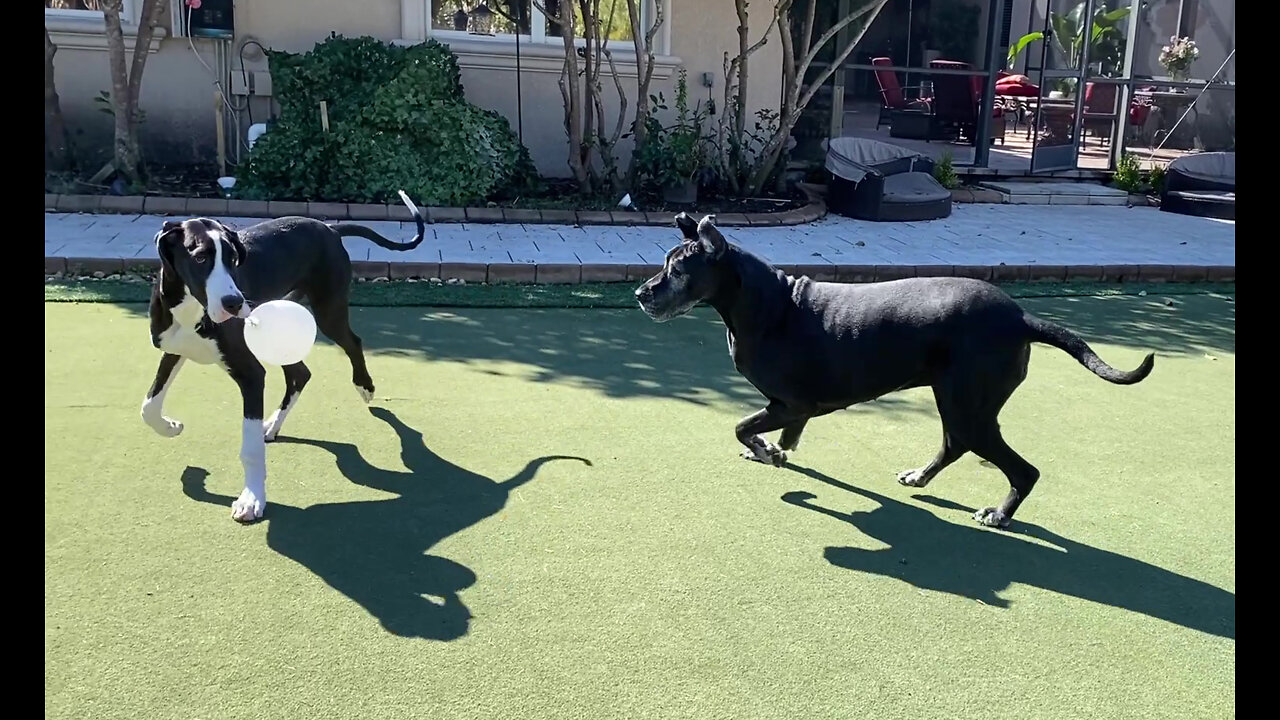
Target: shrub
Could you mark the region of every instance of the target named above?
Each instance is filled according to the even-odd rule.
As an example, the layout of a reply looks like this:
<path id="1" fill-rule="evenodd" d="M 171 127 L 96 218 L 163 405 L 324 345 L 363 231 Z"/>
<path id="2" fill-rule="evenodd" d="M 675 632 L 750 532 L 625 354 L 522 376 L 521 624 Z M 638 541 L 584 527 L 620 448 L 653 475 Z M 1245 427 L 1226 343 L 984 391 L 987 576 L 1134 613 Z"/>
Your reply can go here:
<path id="1" fill-rule="evenodd" d="M 396 190 L 403 189 L 418 202 L 430 205 L 465 205 L 526 190 L 537 178 L 526 148 L 520 145 L 504 117 L 465 102 L 457 62 L 447 46 L 432 40 L 405 49 L 372 39 L 334 36 L 304 54 L 269 52 L 269 66 L 282 114 L 269 131 L 259 139 L 249 157 L 242 185 L 245 197 L 350 202 L 396 202 Z M 325 101 L 330 131 L 322 130 L 319 102 Z"/>
<path id="2" fill-rule="evenodd" d="M 1154 165 L 1149 175 L 1149 184 L 1152 190 L 1157 193 L 1161 192 L 1164 188 L 1165 176 L 1165 167 L 1161 165 Z"/>
<path id="3" fill-rule="evenodd" d="M 700 108 L 690 109 L 688 103 L 687 73 L 682 67 L 677 78 L 675 104 L 675 123 L 664 127 L 657 114 L 668 110 L 665 97 L 660 93 L 651 99 L 650 114 L 644 119 L 647 136 L 645 146 L 635 160 L 639 166 L 637 175 L 645 192 L 657 193 L 664 188 L 681 185 L 697 178 L 706 170 L 709 160 L 703 126 L 706 119 L 706 112 Z"/>
<path id="4" fill-rule="evenodd" d="M 960 186 L 960 182 L 958 176 L 955 171 L 953 165 L 953 157 L 949 150 L 943 152 L 942 156 L 938 162 L 934 164 L 932 172 L 933 177 L 946 189 L 952 190 Z"/>
<path id="5" fill-rule="evenodd" d="M 1139 168 L 1140 164 L 1136 157 L 1131 153 L 1124 153 L 1117 162 L 1113 177 L 1113 185 L 1117 188 L 1131 193 L 1140 191 L 1143 187 Z"/>

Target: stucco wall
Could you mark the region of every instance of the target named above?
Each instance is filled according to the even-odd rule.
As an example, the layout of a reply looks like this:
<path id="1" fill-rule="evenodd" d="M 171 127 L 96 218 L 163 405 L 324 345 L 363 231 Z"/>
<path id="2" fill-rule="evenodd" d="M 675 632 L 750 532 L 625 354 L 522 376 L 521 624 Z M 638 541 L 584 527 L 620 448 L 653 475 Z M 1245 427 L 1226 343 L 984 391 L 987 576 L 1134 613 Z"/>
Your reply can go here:
<path id="1" fill-rule="evenodd" d="M 158 50 L 149 57 L 142 87 L 141 106 L 147 115 L 142 138 L 150 160 L 167 163 L 213 163 L 216 148 L 212 75 L 192 53 L 192 43 L 209 66 L 214 66 L 214 43 L 202 39 L 168 38 L 157 41 Z M 237 42 L 250 35 L 269 48 L 304 52 L 334 31 L 347 36 L 367 35 L 391 42 L 405 37 L 401 0 L 364 0 L 358 3 L 337 3 L 324 0 L 238 0 L 235 5 Z M 723 51 L 737 47 L 736 19 L 732 0 L 669 0 L 670 54 L 680 59 L 689 72 L 691 100 L 706 100 L 707 91 L 700 83 L 702 72 L 713 72 L 717 109 L 723 98 Z M 524 140 L 541 172 L 553 176 L 567 175 L 563 106 L 551 54 L 564 52 L 560 46 L 533 48 L 525 44 L 523 52 L 537 56 L 521 72 Z M 99 111 L 92 97 L 111 87 L 105 49 L 75 49 L 70 42 L 60 48 L 55 61 L 55 75 L 63 109 L 81 152 L 106 158 L 110 134 L 110 118 Z M 504 60 L 460 52 L 463 84 L 470 102 L 500 112 L 517 128 L 515 73 Z M 751 58 L 748 101 L 751 108 L 777 107 L 782 67 L 776 29 L 771 29 L 771 41 Z M 758 37 L 768 21 L 768 5 L 762 2 L 752 9 L 752 42 Z M 662 70 L 667 79 L 654 78 L 651 91 L 672 95 L 675 76 L 668 62 Z M 265 98 L 256 98 L 252 107 L 255 121 L 264 119 L 269 105 Z M 634 109 L 635 79 L 624 77 L 623 86 Z M 246 61 L 249 70 L 266 70 L 265 60 Z M 609 128 L 613 126 L 617 104 L 610 99 Z M 231 58 L 233 73 L 240 69 L 239 57 Z M 247 128 L 248 114 L 241 112 L 241 123 Z M 235 97 L 232 101 L 243 106 L 245 97 Z"/>

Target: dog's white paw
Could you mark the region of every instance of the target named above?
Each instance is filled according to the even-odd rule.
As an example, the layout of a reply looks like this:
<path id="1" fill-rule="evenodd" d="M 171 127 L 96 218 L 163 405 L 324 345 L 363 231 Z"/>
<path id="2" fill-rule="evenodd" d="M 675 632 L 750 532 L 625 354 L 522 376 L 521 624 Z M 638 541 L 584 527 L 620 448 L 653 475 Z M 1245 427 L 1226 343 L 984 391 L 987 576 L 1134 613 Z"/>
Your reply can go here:
<path id="1" fill-rule="evenodd" d="M 923 488 L 927 486 L 932 478 L 925 476 L 925 468 L 916 468 L 918 469 L 907 470 L 899 473 L 897 478 L 899 483 L 905 486 L 919 488 Z"/>
<path id="2" fill-rule="evenodd" d="M 367 404 L 371 403 L 374 397 L 374 394 L 372 390 L 356 385 L 355 387 L 363 402 Z"/>
<path id="3" fill-rule="evenodd" d="M 250 523 L 260 519 L 263 515 L 266 503 L 265 493 L 256 493 L 246 487 L 237 500 L 233 502 L 231 515 L 235 521 L 243 523 Z"/>
<path id="4" fill-rule="evenodd" d="M 263 422 L 264 440 L 270 443 L 276 439 L 283 425 L 283 418 L 279 409 L 277 409 L 268 420 Z"/>
<path id="5" fill-rule="evenodd" d="M 975 512 L 974 517 L 977 522 L 985 526 L 1003 529 L 1008 528 L 1012 520 L 998 509 L 994 507 L 987 507 Z"/>
<path id="6" fill-rule="evenodd" d="M 175 437 L 182 433 L 184 426 L 182 422 L 164 416 L 150 417 L 143 415 L 144 422 L 149 426 L 159 435 L 170 438 Z"/>
<path id="7" fill-rule="evenodd" d="M 750 446 L 740 455 L 744 459 L 780 467 L 787 461 L 787 454 L 777 445 L 754 436 L 750 441 Z"/>

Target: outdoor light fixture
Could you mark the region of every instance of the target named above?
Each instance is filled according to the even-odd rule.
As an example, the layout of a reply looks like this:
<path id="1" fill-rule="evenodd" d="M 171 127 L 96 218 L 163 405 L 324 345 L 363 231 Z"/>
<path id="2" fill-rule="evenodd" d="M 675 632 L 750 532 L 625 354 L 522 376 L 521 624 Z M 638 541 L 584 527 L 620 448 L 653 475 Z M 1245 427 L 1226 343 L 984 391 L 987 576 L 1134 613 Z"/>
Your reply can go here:
<path id="1" fill-rule="evenodd" d="M 470 33 L 478 35 L 493 35 L 492 29 L 494 12 L 483 2 L 472 9 L 470 16 L 471 20 L 471 26 Z"/>

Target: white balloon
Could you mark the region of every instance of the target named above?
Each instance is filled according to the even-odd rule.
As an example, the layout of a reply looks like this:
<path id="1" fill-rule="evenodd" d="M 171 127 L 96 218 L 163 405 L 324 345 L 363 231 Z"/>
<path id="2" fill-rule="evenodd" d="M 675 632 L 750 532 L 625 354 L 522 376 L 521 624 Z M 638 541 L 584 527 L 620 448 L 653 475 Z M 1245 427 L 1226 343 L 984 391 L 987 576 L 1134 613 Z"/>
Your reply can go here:
<path id="1" fill-rule="evenodd" d="M 258 305 L 244 321 L 244 338 L 251 352 L 263 363 L 280 366 L 289 365 L 300 362 L 307 356 L 315 341 L 316 333 L 316 323 L 310 312 L 300 304 L 285 300 L 275 300 Z"/>

